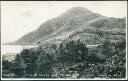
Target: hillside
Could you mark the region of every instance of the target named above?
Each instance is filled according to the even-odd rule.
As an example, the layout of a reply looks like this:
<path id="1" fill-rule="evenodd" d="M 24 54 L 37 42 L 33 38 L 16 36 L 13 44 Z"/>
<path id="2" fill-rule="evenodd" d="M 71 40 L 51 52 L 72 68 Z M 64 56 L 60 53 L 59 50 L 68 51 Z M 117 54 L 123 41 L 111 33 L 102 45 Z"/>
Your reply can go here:
<path id="1" fill-rule="evenodd" d="M 25 35 L 19 39 L 9 44 L 36 44 L 53 41 L 57 41 L 58 42 L 62 40 L 66 40 L 70 38 L 71 39 L 76 39 L 76 36 L 80 38 L 85 41 L 89 44 L 92 43 L 92 44 L 95 43 L 95 40 L 100 43 L 100 40 L 103 39 L 104 36 L 109 36 L 108 35 L 108 32 L 114 40 L 121 39 L 118 37 L 125 37 L 125 19 L 115 18 L 111 18 L 105 17 L 99 14 L 93 12 L 85 8 L 79 7 L 74 7 L 68 10 L 64 13 L 59 16 L 60 17 L 54 18 L 52 19 L 47 21 L 40 25 L 40 27 L 36 30 L 29 33 Z M 105 35 L 103 36 L 99 35 L 100 31 L 103 35 Z M 86 41 L 90 41 L 88 42 Z"/>

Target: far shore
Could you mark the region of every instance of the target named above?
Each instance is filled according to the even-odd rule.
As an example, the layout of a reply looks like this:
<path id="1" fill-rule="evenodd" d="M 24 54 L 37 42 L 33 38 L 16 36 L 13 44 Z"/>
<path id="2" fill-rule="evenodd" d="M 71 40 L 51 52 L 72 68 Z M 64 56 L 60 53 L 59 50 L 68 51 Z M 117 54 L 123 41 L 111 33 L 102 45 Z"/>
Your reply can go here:
<path id="1" fill-rule="evenodd" d="M 24 44 L 12 43 L 3 43 L 0 45 L 20 45 L 29 46 L 34 45 L 32 46 L 37 46 L 37 44 Z"/>

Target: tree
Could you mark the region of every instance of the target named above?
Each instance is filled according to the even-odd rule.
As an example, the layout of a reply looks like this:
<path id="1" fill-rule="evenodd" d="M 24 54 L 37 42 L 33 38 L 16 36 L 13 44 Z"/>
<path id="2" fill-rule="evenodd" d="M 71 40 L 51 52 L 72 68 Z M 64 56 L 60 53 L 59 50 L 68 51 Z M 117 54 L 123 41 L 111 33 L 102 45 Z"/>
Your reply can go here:
<path id="1" fill-rule="evenodd" d="M 36 66 L 37 66 L 36 62 L 38 58 L 38 57 L 40 54 L 42 50 L 43 49 L 39 47 L 38 50 L 35 51 L 31 49 L 24 49 L 20 54 L 25 64 L 27 65 L 25 70 L 28 75 L 34 74 L 36 71 Z M 28 77 L 30 77 L 29 75 Z"/>
<path id="2" fill-rule="evenodd" d="M 11 62 L 10 62 L 7 60 L 2 60 L 2 69 L 5 70 L 9 70 L 11 66 Z"/>
<path id="3" fill-rule="evenodd" d="M 43 53 L 45 54 L 41 54 L 41 56 L 39 56 L 37 63 L 38 63 L 37 68 L 37 72 L 39 75 L 42 74 L 43 76 L 38 76 L 39 77 L 45 77 L 43 78 L 47 77 L 51 77 L 53 70 L 52 72 L 53 60 L 53 56 L 47 53 Z M 47 76 L 44 75 L 49 75 Z"/>
<path id="4" fill-rule="evenodd" d="M 112 48 L 111 44 L 108 34 L 104 39 L 104 41 L 102 45 L 102 48 L 99 48 L 102 50 L 102 54 L 108 56 L 106 57 L 111 57 L 113 54 L 113 46 Z"/>
<path id="5" fill-rule="evenodd" d="M 26 65 L 23 60 L 19 54 L 17 54 L 14 61 L 13 60 L 12 65 L 10 69 L 13 73 L 16 73 L 14 74 L 18 76 L 15 77 L 20 77 L 24 76 L 25 72 Z"/>
<path id="6" fill-rule="evenodd" d="M 60 50 L 60 58 L 61 60 L 60 61 L 69 63 L 74 62 L 80 62 L 86 60 L 86 56 L 88 55 L 88 49 L 85 44 L 84 44 L 81 42 L 80 41 L 79 39 L 75 41 L 73 40 L 72 40 L 66 43 L 65 44 L 61 43 L 59 48 Z"/>
<path id="7" fill-rule="evenodd" d="M 11 66 L 12 66 L 11 62 L 7 61 L 9 60 L 2 59 L 2 77 L 5 78 L 9 78 L 9 76 L 5 76 L 11 73 L 10 70 Z"/>
<path id="8" fill-rule="evenodd" d="M 30 52 L 29 49 L 23 49 L 23 50 L 20 54 L 22 59 L 23 59 L 25 63 L 28 63 L 30 61 L 29 57 L 30 59 L 30 54 L 29 56 Z"/>

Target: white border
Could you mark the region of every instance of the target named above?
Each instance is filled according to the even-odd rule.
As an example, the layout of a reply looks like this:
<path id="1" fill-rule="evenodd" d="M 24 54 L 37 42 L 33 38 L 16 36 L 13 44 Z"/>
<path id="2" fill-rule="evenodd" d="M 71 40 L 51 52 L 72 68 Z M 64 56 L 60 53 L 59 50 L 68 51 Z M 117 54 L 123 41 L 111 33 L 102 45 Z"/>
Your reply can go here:
<path id="1" fill-rule="evenodd" d="M 56 78 L 50 78 L 50 79 L 31 78 L 31 79 L 30 78 L 6 78 L 6 79 L 5 78 L 2 78 L 2 54 L 1 54 L 1 80 L 127 80 L 128 79 L 128 68 L 127 67 L 128 66 L 127 63 L 128 63 L 128 55 L 127 55 L 127 52 L 128 52 L 127 50 L 127 44 L 128 44 L 127 42 L 127 29 L 128 29 L 127 27 L 127 16 L 126 16 L 126 77 L 121 79 L 92 78 L 92 79 L 86 79 L 85 77 L 84 79 L 81 78 L 81 79 L 65 79 L 65 78 L 56 79 Z M 0 1 L 0 6 L 1 6 L 1 1 Z M 2 48 L 2 45 L 1 45 L 1 48 Z M 0 11 L 1 11 L 1 8 Z M 1 28 L 0 28 L 1 31 Z M 1 50 L 0 50 L 1 53 Z M 1 14 L 0 14 L 1 15 Z M 0 17 L 1 17 L 1 16 Z"/>

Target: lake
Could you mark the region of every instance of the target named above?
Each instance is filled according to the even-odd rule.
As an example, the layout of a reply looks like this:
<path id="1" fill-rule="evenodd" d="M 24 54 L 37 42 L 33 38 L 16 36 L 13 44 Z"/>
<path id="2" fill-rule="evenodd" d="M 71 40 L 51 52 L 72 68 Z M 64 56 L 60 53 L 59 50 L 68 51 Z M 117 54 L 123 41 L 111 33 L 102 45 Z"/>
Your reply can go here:
<path id="1" fill-rule="evenodd" d="M 1 45 L 1 56 L 3 56 L 4 55 L 6 59 L 11 60 L 13 60 L 16 54 L 21 52 L 22 50 L 27 48 L 27 49 L 35 47 L 38 47 L 34 45 Z"/>

